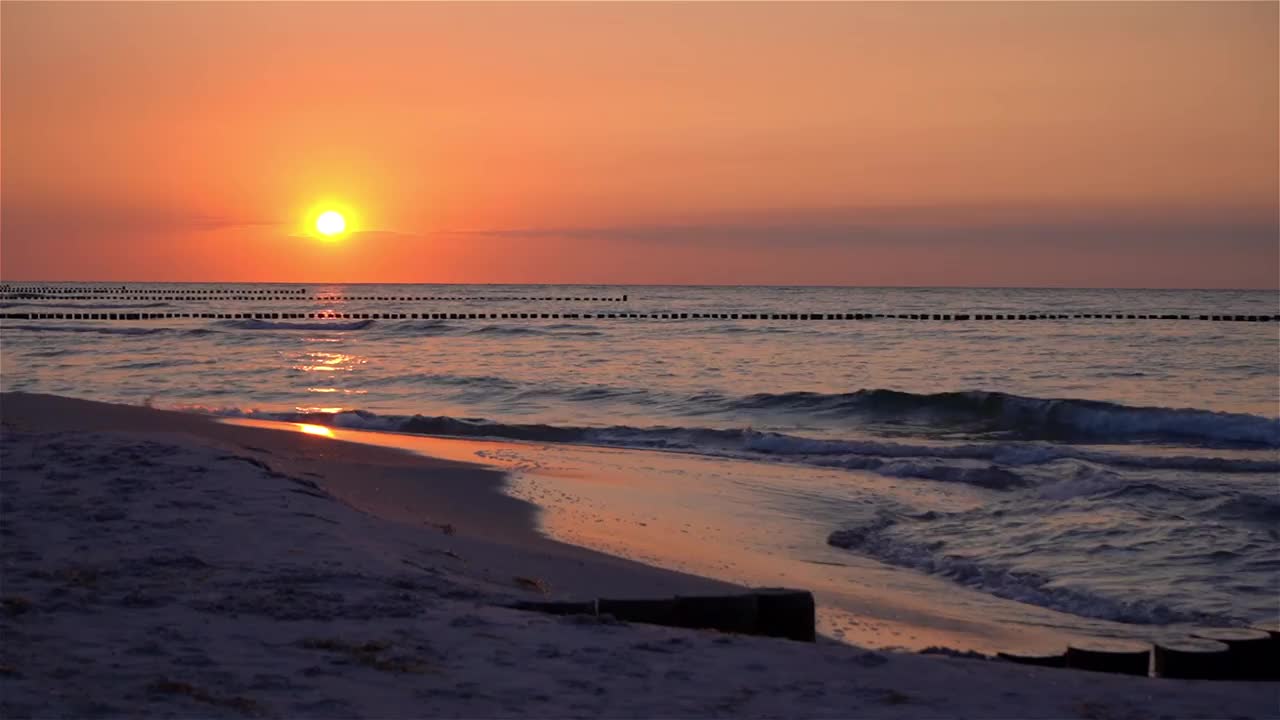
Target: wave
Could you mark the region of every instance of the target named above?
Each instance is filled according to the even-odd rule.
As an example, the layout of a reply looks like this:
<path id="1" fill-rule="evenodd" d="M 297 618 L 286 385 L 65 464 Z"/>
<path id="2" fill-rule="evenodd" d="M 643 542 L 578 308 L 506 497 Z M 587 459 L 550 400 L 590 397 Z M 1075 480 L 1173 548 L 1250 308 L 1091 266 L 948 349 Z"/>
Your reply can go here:
<path id="1" fill-rule="evenodd" d="M 1075 399 L 1049 399 L 983 391 L 919 394 L 881 389 L 832 394 L 811 392 L 767 393 L 738 396 L 710 392 L 687 395 L 633 387 L 540 386 L 525 393 L 576 402 L 626 400 L 633 403 L 660 407 L 668 413 L 690 417 L 709 416 L 763 418 L 780 414 L 821 417 L 825 420 L 849 420 L 892 431 L 902 428 L 915 432 L 980 435 L 986 440 L 1044 441 L 1044 444 L 1005 444 L 1001 456 L 992 460 L 1013 465 L 1044 461 L 1043 455 L 1124 463 L 1123 458 L 1081 451 L 1066 452 L 1056 443 L 1193 443 L 1198 445 L 1280 448 L 1280 419 L 1247 414 L 1182 408 L 1128 406 L 1110 402 Z M 753 450 L 789 454 L 839 454 L 861 451 L 838 440 L 810 440 L 781 436 L 760 435 Z M 1161 468 L 1207 470 L 1202 457 L 1164 459 Z M 428 326 L 425 330 L 444 333 L 458 326 Z M 468 332 L 509 332 L 512 328 L 482 328 Z M 515 328 L 520 333 L 550 333 L 545 329 Z M 1150 466 L 1146 458 L 1139 465 Z"/>
<path id="2" fill-rule="evenodd" d="M 361 410 L 348 410 L 336 413 L 263 412 L 231 408 L 211 411 L 217 414 L 371 430 L 454 437 L 486 438 L 549 443 L 565 443 L 686 452 L 728 458 L 771 461 L 873 472 L 884 476 L 961 483 L 993 490 L 1011 490 L 1045 482 L 1044 475 L 1060 476 L 1063 470 L 1035 472 L 1031 470 L 1064 460 L 1148 469 L 1168 469 L 1222 473 L 1257 473 L 1280 472 L 1280 461 L 1195 456 L 1129 455 L 1068 446 L 1040 445 L 1029 446 L 1008 443 L 941 445 L 872 441 L 841 441 L 816 439 L 755 430 L 673 426 L 635 427 L 622 425 L 601 427 L 493 422 L 487 419 L 415 415 L 383 415 Z"/>
<path id="3" fill-rule="evenodd" d="M 161 360 L 141 360 L 111 365 L 111 369 L 122 369 L 143 370 L 192 366 L 197 365 L 205 365 L 216 364 L 215 360 L 196 360 L 176 358 L 169 358 Z"/>
<path id="4" fill-rule="evenodd" d="M 440 335 L 463 336 L 486 336 L 509 337 L 532 336 L 570 337 L 595 337 L 605 334 L 599 330 L 585 329 L 583 324 L 515 325 L 490 324 L 478 326 L 447 320 L 414 320 L 383 321 L 380 330 L 391 336 L 436 336 Z M 273 323 L 278 326 L 282 323 Z"/>
<path id="5" fill-rule="evenodd" d="M 389 334 L 397 335 L 433 336 L 437 335 L 480 336 L 600 336 L 600 331 L 587 330 L 574 326 L 574 330 L 553 330 L 548 328 L 514 325 L 488 325 L 470 328 L 465 325 L 440 321 L 387 323 L 383 326 Z M 364 330 L 378 326 L 379 321 L 372 318 L 346 322 L 321 321 L 309 322 L 286 322 L 257 319 L 219 320 L 219 326 L 243 330 L 308 330 L 353 331 Z"/>
<path id="6" fill-rule="evenodd" d="M 145 308 L 168 307 L 173 304 L 166 302 L 132 303 L 59 303 L 37 302 L 14 302 L 10 303 L 0 303 L 0 308 L 27 307 L 50 308 L 97 309 L 132 309 Z"/>
<path id="7" fill-rule="evenodd" d="M 1247 414 L 1182 408 L 1128 406 L 1104 401 L 1072 399 L 1047 399 L 984 391 L 920 394 L 881 389 L 832 394 L 811 392 L 767 393 L 735 396 L 712 392 L 691 394 L 624 386 L 557 384 L 523 385 L 511 379 L 490 377 L 479 384 L 499 392 L 493 400 L 518 402 L 533 397 L 566 402 L 622 403 L 661 409 L 664 414 L 692 418 L 709 416 L 768 423 L 779 415 L 796 415 L 828 425 L 849 425 L 877 433 L 975 437 L 982 442 L 968 449 L 950 450 L 951 456 L 984 459 L 1004 465 L 1037 464 L 1062 457 L 1120 465 L 1133 464 L 1125 455 L 1064 446 L 1103 443 L 1112 445 L 1154 443 L 1251 448 L 1280 448 L 1280 419 Z M 798 438 L 793 436 L 764 433 L 750 436 L 751 450 L 760 453 L 830 455 L 867 452 L 861 445 L 839 440 Z M 1199 455 L 1155 460 L 1145 457 L 1135 462 L 1137 466 L 1193 470 L 1243 470 L 1235 461 L 1209 461 Z M 523 327 L 488 326 L 467 330 L 460 326 L 434 322 L 410 326 L 418 333 L 467 335 L 477 333 L 554 334 L 560 331 Z M 364 329 L 371 320 L 348 324 L 300 324 L 245 320 L 235 327 L 317 329 Z M 445 375 L 416 373 L 393 378 L 396 383 L 468 386 L 461 376 L 454 382 Z M 869 452 L 897 454 L 892 449 Z M 392 378 L 376 381 L 388 385 Z M 1275 465 L 1263 464 L 1260 471 Z"/>
<path id="8" fill-rule="evenodd" d="M 943 542 L 919 543 L 892 537 L 886 531 L 896 523 L 892 518 L 882 517 L 872 522 L 836 531 L 830 534 L 827 541 L 830 545 L 868 555 L 887 564 L 911 569 L 947 579 L 958 584 L 999 597 L 1085 617 L 1135 624 L 1153 624 L 1221 622 L 1221 618 L 1205 613 L 1180 610 L 1158 601 L 1139 598 L 1122 600 L 1083 589 L 1055 584 L 1055 579 L 1035 572 L 1018 570 L 998 564 L 942 553 Z"/>
<path id="9" fill-rule="evenodd" d="M 1273 528 L 1280 526 L 1280 499 L 1248 493 L 1242 493 L 1231 497 L 1207 499 L 1200 510 L 1203 515 L 1213 517 L 1225 517 L 1236 520 L 1259 523 Z"/>
<path id="10" fill-rule="evenodd" d="M 479 388 L 490 391 L 510 391 L 519 389 L 521 384 L 507 378 L 496 376 L 474 376 L 443 373 L 416 372 L 402 375 L 390 375 L 379 378 L 372 378 L 365 382 L 366 386 L 374 387 L 389 386 L 422 385 L 469 388 Z"/>
<path id="11" fill-rule="evenodd" d="M 315 330 L 346 331 L 363 330 L 374 326 L 376 321 L 372 319 L 366 319 L 350 322 L 280 322 L 255 319 L 221 320 L 217 324 L 222 327 L 232 328 L 242 330 Z"/>
<path id="12" fill-rule="evenodd" d="M 1131 406 L 1097 400 L 1036 398 L 991 391 L 969 391 L 922 394 L 882 389 L 833 394 L 808 392 L 764 393 L 734 398 L 709 393 L 690 399 L 729 411 L 768 410 L 869 418 L 885 422 L 918 422 L 976 432 L 1003 432 L 1029 439 L 1132 441 L 1151 440 L 1186 440 L 1280 447 L 1280 420 L 1247 414 L 1219 412 L 1198 409 Z"/>
<path id="13" fill-rule="evenodd" d="M 523 336 L 591 337 L 604 335 L 601 331 L 584 329 L 579 326 L 566 326 L 562 325 L 542 327 L 515 325 L 489 325 L 469 330 L 462 334 L 471 335 Z"/>
<path id="14" fill-rule="evenodd" d="M 136 327 L 90 326 L 83 326 L 59 324 L 53 325 L 6 325 L 2 326 L 5 331 L 16 330 L 30 332 L 77 333 L 129 336 L 139 336 L 169 334 L 190 335 L 201 335 L 213 333 L 218 331 L 205 328 Z"/>
<path id="15" fill-rule="evenodd" d="M 327 425 L 345 428 L 452 437 L 481 438 L 547 443 L 585 444 L 637 449 L 678 451 L 741 459 L 763 459 L 743 450 L 745 437 L 755 434 L 752 430 L 673 427 L 640 428 L 627 426 L 593 427 L 497 423 L 477 418 L 458 418 L 446 416 L 407 416 L 384 415 L 358 410 L 335 413 L 276 413 L 226 408 L 208 411 L 219 415 Z M 993 489 L 1005 489 L 1028 484 L 1028 480 L 1010 471 L 992 467 L 956 467 L 924 459 L 913 461 L 863 457 L 843 467 L 865 470 L 897 478 L 911 478 L 966 483 Z M 810 463 L 830 467 L 828 462 Z"/>
<path id="16" fill-rule="evenodd" d="M 420 336 L 429 336 L 455 334 L 460 327 L 456 324 L 451 324 L 445 321 L 414 321 L 397 323 L 394 327 L 397 334 L 410 334 Z"/>
<path id="17" fill-rule="evenodd" d="M 1074 460 L 1121 467 L 1208 472 L 1280 472 L 1280 461 L 1183 455 L 1141 455 L 1090 449 L 1085 447 L 1038 442 L 1025 443 L 1008 442 L 932 445 L 875 441 L 850 441 L 806 438 L 777 433 L 750 433 L 744 440 L 746 448 L 766 454 L 819 457 L 825 456 L 868 455 L 891 457 L 932 457 L 989 461 L 1000 466 L 1011 467 L 1043 465 L 1063 460 Z M 839 465 L 839 460 L 818 464 Z"/>

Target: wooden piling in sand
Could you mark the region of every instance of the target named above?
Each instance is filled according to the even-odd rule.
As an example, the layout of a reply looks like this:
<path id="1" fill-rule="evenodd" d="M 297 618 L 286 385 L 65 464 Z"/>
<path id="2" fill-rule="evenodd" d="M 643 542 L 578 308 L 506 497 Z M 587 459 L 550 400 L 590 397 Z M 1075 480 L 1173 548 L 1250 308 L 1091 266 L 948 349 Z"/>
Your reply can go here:
<path id="1" fill-rule="evenodd" d="M 537 601 L 524 601 L 516 603 L 511 606 L 516 609 L 532 611 L 555 615 L 597 615 L 596 601 L 567 602 Z"/>
<path id="2" fill-rule="evenodd" d="M 1253 628 L 1268 633 L 1270 641 L 1267 666 L 1271 669 L 1267 679 L 1280 680 L 1280 620 L 1255 624 Z"/>
<path id="3" fill-rule="evenodd" d="M 677 625 L 675 600 L 671 598 L 661 599 L 615 599 L 599 598 L 597 602 L 597 610 L 600 615 L 610 615 L 621 621 L 670 626 Z"/>
<path id="4" fill-rule="evenodd" d="M 1254 680 L 1275 678 L 1277 658 L 1274 654 L 1275 645 L 1271 635 L 1266 630 L 1245 628 L 1211 628 L 1196 630 L 1190 634 L 1194 638 L 1215 641 L 1226 645 L 1228 649 L 1225 660 L 1224 676 L 1233 679 L 1247 679 Z"/>
<path id="5" fill-rule="evenodd" d="M 1060 649 L 1056 651 L 1032 652 L 1000 652 L 996 654 L 999 659 L 1020 664 L 1044 667 L 1051 667 L 1062 668 L 1066 667 L 1066 658 L 1065 649 Z"/>
<path id="6" fill-rule="evenodd" d="M 1189 637 L 1158 640 L 1153 644 L 1153 674 L 1159 677 L 1175 679 L 1217 679 L 1223 677 L 1228 663 L 1228 646 L 1222 642 Z"/>
<path id="7" fill-rule="evenodd" d="M 1066 652 L 1066 666 L 1070 668 L 1100 672 L 1144 676 L 1149 675 L 1151 651 L 1149 644 L 1133 641 L 1108 639 L 1079 641 L 1069 645 Z"/>
<path id="8" fill-rule="evenodd" d="M 707 596 L 676 596 L 675 601 L 675 617 L 677 626 L 698 629 L 711 629 L 725 632 L 755 634 L 757 626 L 758 608 L 756 596 L 749 594 L 739 595 Z"/>
<path id="9" fill-rule="evenodd" d="M 708 596 L 682 596 L 659 599 L 621 599 L 605 598 L 584 602 L 522 601 L 509 606 L 516 609 L 559 615 L 609 615 L 621 621 L 765 636 L 812 642 L 816 639 L 815 605 L 813 595 L 805 590 L 785 588 L 762 588 L 743 594 Z"/>
<path id="10" fill-rule="evenodd" d="M 761 588 L 754 591 L 757 612 L 756 633 L 764 636 L 787 638 L 791 640 L 813 642 L 816 638 L 816 611 L 814 597 L 809 591 L 785 588 Z"/>

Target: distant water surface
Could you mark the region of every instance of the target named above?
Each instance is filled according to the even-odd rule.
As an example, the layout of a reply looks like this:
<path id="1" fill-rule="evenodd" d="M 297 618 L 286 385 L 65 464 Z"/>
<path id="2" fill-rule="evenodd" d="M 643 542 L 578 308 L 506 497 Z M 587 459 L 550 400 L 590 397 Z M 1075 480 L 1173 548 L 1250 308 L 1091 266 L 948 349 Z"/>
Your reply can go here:
<path id="1" fill-rule="evenodd" d="M 923 574 L 998 598 L 1079 616 L 1142 625 L 1193 622 L 1240 624 L 1272 616 L 1280 587 L 1279 324 L 1151 320 L 941 321 L 550 320 L 310 320 L 4 321 L 0 331 L 3 388 L 273 419 L 305 419 L 356 428 L 670 450 L 751 461 L 763 470 L 785 464 L 789 480 L 757 501 L 822 521 L 832 547 L 906 572 Z M 285 301 L 1 301 L 11 309 L 153 305 L 151 312 L 671 312 L 1275 314 L 1280 304 L 1276 292 L 1104 290 L 385 285 L 381 286 L 309 286 L 306 296 Z M 316 296 L 622 296 L 629 303 L 420 302 L 332 302 Z M 868 477 L 886 478 L 912 491 L 883 494 Z"/>

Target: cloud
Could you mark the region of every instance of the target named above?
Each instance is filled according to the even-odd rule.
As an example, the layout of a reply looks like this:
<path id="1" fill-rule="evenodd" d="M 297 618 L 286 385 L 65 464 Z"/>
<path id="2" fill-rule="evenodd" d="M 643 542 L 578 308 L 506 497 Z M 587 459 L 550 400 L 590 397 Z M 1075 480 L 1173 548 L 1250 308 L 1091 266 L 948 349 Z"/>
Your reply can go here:
<path id="1" fill-rule="evenodd" d="M 98 206 L 66 203 L 16 207 L 6 204 L 0 220 L 6 233 L 15 231 L 42 236 L 53 234 L 104 234 L 162 232 L 210 231 L 242 227 L 284 225 L 279 221 L 266 219 L 233 217 L 179 209 L 157 208 L 109 208 Z"/>
<path id="2" fill-rule="evenodd" d="M 409 233 L 384 229 L 364 229 L 347 232 L 340 237 L 345 241 L 363 240 L 372 241 L 417 240 L 424 240 L 424 235 L 416 233 Z M 287 236 L 291 239 L 315 239 L 316 236 L 308 233 L 299 234 L 293 232 Z"/>
<path id="3" fill-rule="evenodd" d="M 720 249 L 806 248 L 915 247 L 973 245 L 991 248 L 1117 249 L 1144 250 L 1209 244 L 1264 248 L 1273 247 L 1280 232 L 1280 213 L 1271 208 L 1249 208 L 1230 211 L 1189 209 L 1161 210 L 1150 209 L 1082 210 L 1040 208 L 923 207 L 803 208 L 742 211 L 675 223 L 627 223 L 586 227 L 569 226 L 462 230 L 452 234 L 510 238 L 561 238 L 661 245 L 690 245 Z"/>

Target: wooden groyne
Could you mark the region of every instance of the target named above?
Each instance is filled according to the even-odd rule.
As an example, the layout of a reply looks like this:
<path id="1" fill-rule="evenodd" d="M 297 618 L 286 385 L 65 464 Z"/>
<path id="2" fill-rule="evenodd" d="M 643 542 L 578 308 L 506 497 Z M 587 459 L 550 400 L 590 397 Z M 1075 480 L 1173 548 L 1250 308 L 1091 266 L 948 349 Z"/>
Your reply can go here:
<path id="1" fill-rule="evenodd" d="M 1052 652 L 1030 654 L 1000 653 L 998 659 L 1015 663 L 1174 679 L 1280 681 L 1280 623 L 1252 628 L 1211 628 L 1193 629 L 1182 635 L 1168 635 L 1149 642 L 1113 639 L 1076 642 Z"/>
<path id="2" fill-rule="evenodd" d="M 629 295 L 613 296 L 514 296 L 494 295 L 474 296 L 452 295 L 352 295 L 328 293 L 310 293 L 305 289 L 247 289 L 243 288 L 205 289 L 155 288 L 120 289 L 115 291 L 88 291 L 77 289 L 24 288 L 6 290 L 0 290 L 0 301 L 18 301 L 23 300 L 152 302 L 161 301 L 205 302 L 216 301 L 341 302 L 498 302 L 621 303 L 629 301 Z"/>
<path id="3" fill-rule="evenodd" d="M 1087 313 L 1065 314 L 879 313 L 848 312 L 844 313 L 676 312 L 397 312 L 284 312 L 260 310 L 240 312 L 145 312 L 98 310 L 90 312 L 76 312 L 72 307 L 56 312 L 35 310 L 0 312 L 1 319 L 44 320 L 91 320 L 136 321 L 172 319 L 347 320 L 639 320 L 804 321 L 861 321 L 898 320 L 944 322 L 1015 322 L 1136 320 L 1234 322 L 1280 322 L 1280 315 L 1232 314 L 1151 314 Z"/>
<path id="4" fill-rule="evenodd" d="M 605 599 L 563 602 L 533 601 L 515 603 L 512 608 L 558 615 L 583 615 L 608 616 L 620 621 L 782 638 L 813 643 L 816 639 L 816 613 L 813 595 L 807 590 L 784 588 L 758 588 L 746 593 L 710 596 L 680 596 L 656 599 Z"/>

